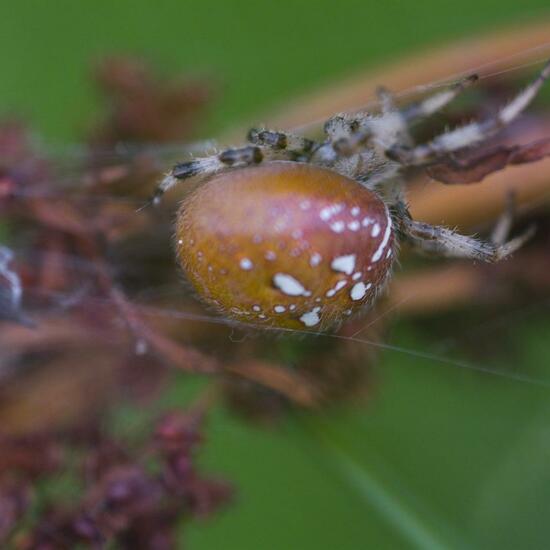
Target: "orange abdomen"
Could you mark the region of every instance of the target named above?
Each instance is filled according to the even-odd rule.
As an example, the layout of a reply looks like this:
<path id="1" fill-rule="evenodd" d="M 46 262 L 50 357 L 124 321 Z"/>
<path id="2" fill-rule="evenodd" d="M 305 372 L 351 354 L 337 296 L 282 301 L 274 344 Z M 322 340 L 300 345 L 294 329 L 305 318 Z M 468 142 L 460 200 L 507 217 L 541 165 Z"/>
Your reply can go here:
<path id="1" fill-rule="evenodd" d="M 299 163 L 273 162 L 261 166 L 224 173 L 213 178 L 186 197 L 179 210 L 176 228 L 176 253 L 182 268 L 202 299 L 223 315 L 247 323 L 285 328 L 321 331 L 330 328 L 371 303 L 385 281 L 394 258 L 394 237 L 391 218 L 385 205 L 379 197 L 353 180 L 327 169 Z"/>

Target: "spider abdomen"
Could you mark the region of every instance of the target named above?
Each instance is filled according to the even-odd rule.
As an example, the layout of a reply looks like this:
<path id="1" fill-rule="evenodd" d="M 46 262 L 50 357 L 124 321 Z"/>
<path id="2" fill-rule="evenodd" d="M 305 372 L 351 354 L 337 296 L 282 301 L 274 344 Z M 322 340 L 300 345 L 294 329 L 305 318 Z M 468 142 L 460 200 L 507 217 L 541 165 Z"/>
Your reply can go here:
<path id="1" fill-rule="evenodd" d="M 176 229 L 176 252 L 182 268 L 202 299 L 226 316 L 242 322 L 286 328 L 319 331 L 330 328 L 371 303 L 385 282 L 394 259 L 394 234 L 388 209 L 379 197 L 353 180 L 327 169 L 299 163 L 273 162 L 261 166 L 228 172 L 215 176 L 184 199 L 178 214 Z"/>

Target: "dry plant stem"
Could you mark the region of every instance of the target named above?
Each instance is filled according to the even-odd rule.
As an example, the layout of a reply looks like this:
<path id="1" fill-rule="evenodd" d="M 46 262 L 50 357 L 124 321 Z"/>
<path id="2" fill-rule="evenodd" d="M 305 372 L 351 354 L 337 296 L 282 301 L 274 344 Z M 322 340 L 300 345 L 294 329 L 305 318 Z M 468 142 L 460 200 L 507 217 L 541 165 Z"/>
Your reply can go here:
<path id="1" fill-rule="evenodd" d="M 114 303 L 130 329 L 137 339 L 142 339 L 166 360 L 170 365 L 185 371 L 204 374 L 227 373 L 234 374 L 269 388 L 283 395 L 291 401 L 304 406 L 312 406 L 316 400 L 313 385 L 302 376 L 282 367 L 259 362 L 252 362 L 242 365 L 224 365 L 213 357 L 205 354 L 189 346 L 179 344 L 155 329 L 142 318 L 138 307 L 133 305 L 125 296 L 121 290 L 115 287 L 102 260 L 98 258 L 96 264 L 102 286 L 108 291 Z"/>
<path id="2" fill-rule="evenodd" d="M 384 306 L 385 309 L 398 309 L 401 315 L 428 315 L 470 305 L 474 301 L 479 304 L 492 304 L 502 301 L 510 301 L 517 297 L 514 289 L 524 288 L 541 296 L 547 296 L 550 291 L 550 257 L 543 244 L 518 254 L 517 258 L 500 265 L 481 266 L 469 263 L 456 263 L 439 267 L 429 268 L 407 274 L 402 274 L 393 281 Z"/>
<path id="3" fill-rule="evenodd" d="M 141 318 L 137 308 L 130 303 L 118 289 L 112 289 L 111 294 L 116 304 L 135 336 L 143 339 L 172 366 L 185 371 L 208 374 L 221 373 L 236 375 L 264 386 L 281 394 L 291 401 L 303 406 L 313 406 L 316 401 L 316 391 L 312 383 L 303 376 L 293 372 L 281 366 L 254 361 L 238 365 L 224 365 L 215 359 L 188 346 L 184 346 L 177 343 L 156 331 Z"/>
<path id="4" fill-rule="evenodd" d="M 302 406 L 311 407 L 318 403 L 319 397 L 319 393 L 313 383 L 306 377 L 298 373 L 292 372 L 280 365 L 273 364 L 256 361 L 250 361 L 243 364 L 237 365 L 227 365 L 225 368 L 226 371 L 254 381 L 272 389 L 283 395 L 295 403 Z"/>
<path id="5" fill-rule="evenodd" d="M 388 298 L 385 308 L 396 307 L 401 315 L 408 315 L 429 314 L 450 309 L 468 302 L 478 293 L 482 282 L 479 271 L 470 265 L 453 265 L 437 269 L 427 269 L 420 272 L 401 276 L 394 280 L 388 293 Z"/>
<path id="6" fill-rule="evenodd" d="M 136 308 L 128 301 L 120 290 L 113 288 L 111 290 L 111 297 L 134 335 L 139 339 L 143 340 L 172 365 L 182 370 L 198 373 L 212 373 L 219 372 L 222 368 L 219 362 L 212 358 L 192 348 L 178 344 L 169 338 L 156 331 L 147 323 L 143 321 Z"/>

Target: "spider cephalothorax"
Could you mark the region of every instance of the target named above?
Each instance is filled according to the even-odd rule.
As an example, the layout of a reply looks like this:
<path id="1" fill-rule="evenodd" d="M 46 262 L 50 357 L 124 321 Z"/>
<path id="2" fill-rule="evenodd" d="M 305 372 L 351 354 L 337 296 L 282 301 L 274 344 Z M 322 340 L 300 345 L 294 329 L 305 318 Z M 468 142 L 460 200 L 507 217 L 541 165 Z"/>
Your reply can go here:
<path id="1" fill-rule="evenodd" d="M 529 231 L 506 242 L 511 217 L 507 212 L 490 242 L 461 235 L 452 230 L 415 221 L 411 217 L 406 206 L 403 174 L 407 168 L 454 162 L 451 154 L 482 143 L 516 118 L 530 102 L 550 74 L 549 62 L 533 82 L 491 118 L 481 122 L 473 122 L 441 134 L 428 143 L 415 145 L 409 132 L 409 123 L 432 114 L 446 105 L 477 78 L 471 76 L 448 89 L 403 109 L 396 108 L 388 92 L 382 92 L 382 113 L 375 115 L 363 113 L 331 117 L 325 125 L 325 140 L 318 142 L 297 135 L 267 130 L 252 130 L 249 134 L 249 145 L 176 165 L 156 191 L 152 202 L 157 202 L 164 192 L 180 180 L 195 177 L 209 180 L 185 197 L 178 213 L 176 228 L 176 253 L 186 275 L 202 298 L 224 316 L 255 325 L 321 331 L 334 327 L 353 314 L 368 308 L 389 279 L 398 237 L 420 250 L 446 256 L 470 258 L 490 262 L 498 261 L 518 249 L 529 237 Z"/>

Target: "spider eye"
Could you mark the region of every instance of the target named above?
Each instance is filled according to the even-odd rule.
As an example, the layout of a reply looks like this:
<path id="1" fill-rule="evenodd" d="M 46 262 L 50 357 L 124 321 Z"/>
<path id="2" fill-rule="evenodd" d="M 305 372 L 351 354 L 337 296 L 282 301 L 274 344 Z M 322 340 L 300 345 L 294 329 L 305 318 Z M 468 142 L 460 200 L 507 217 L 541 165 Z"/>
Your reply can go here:
<path id="1" fill-rule="evenodd" d="M 218 175 L 197 189 L 184 200 L 178 214 L 176 229 L 176 252 L 182 268 L 202 299 L 227 317 L 248 323 L 296 329 L 327 330 L 371 303 L 387 278 L 394 256 L 394 238 L 390 216 L 385 205 L 376 195 L 353 180 L 326 169 L 298 163 L 275 162 L 258 167 L 243 169 Z"/>

